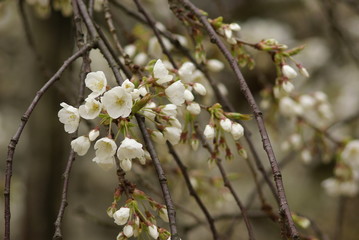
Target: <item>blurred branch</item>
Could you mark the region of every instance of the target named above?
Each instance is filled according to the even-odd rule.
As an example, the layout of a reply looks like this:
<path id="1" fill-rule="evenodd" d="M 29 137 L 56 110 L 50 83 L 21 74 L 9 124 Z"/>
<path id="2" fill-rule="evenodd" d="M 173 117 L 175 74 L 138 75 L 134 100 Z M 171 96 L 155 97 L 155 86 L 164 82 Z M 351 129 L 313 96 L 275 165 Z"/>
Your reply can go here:
<path id="1" fill-rule="evenodd" d="M 337 214 L 335 222 L 335 230 L 333 240 L 340 240 L 342 239 L 344 220 L 345 213 L 345 209 L 347 202 L 347 198 L 343 196 L 341 196 L 340 198 L 339 196 L 338 205 Z"/>
<path id="2" fill-rule="evenodd" d="M 247 216 L 247 211 L 246 209 L 241 202 L 230 181 L 229 180 L 225 170 L 222 163 L 221 159 L 217 158 L 216 157 L 215 162 L 222 176 L 224 182 L 224 186 L 226 186 L 230 191 L 235 200 L 235 201 L 240 209 L 243 216 L 244 221 L 246 225 L 249 237 L 249 239 L 254 240 L 255 239 L 253 231 L 252 226 Z M 199 139 L 205 149 L 207 149 L 211 156 L 215 156 L 214 151 L 205 138 L 199 128 L 198 124 L 195 124 L 194 128 Z"/>
<path id="3" fill-rule="evenodd" d="M 210 214 L 208 210 L 193 187 L 188 173 L 187 168 L 183 163 L 171 143 L 167 141 L 167 145 L 170 153 L 173 157 L 180 169 L 185 181 L 187 188 L 188 189 L 190 194 L 195 200 L 204 214 L 210 226 L 210 229 L 215 240 L 219 240 L 220 238 L 217 231 L 215 226 L 213 217 Z"/>
<path id="4" fill-rule="evenodd" d="M 29 106 L 26 111 L 21 118 L 21 123 L 14 136 L 12 137 L 8 146 L 8 152 L 6 161 L 5 180 L 4 198 L 5 200 L 5 223 L 4 240 L 10 240 L 10 220 L 11 216 L 10 209 L 10 185 L 11 181 L 13 160 L 16 146 L 27 123 L 33 111 L 44 94 L 57 80 L 59 80 L 62 74 L 70 65 L 73 62 L 87 51 L 95 46 L 95 42 L 90 43 L 86 45 L 82 48 L 76 52 L 70 57 L 66 60 L 65 60 L 63 64 L 59 69 L 44 85 L 36 94 L 34 98 Z"/>
<path id="5" fill-rule="evenodd" d="M 337 2 L 334 0 L 321 0 L 324 12 L 325 13 L 331 29 L 333 35 L 341 42 L 341 45 L 344 45 L 347 50 L 347 52 L 356 64 L 358 67 L 359 65 L 359 57 L 358 52 L 355 48 L 353 44 L 353 42 L 351 38 L 344 28 L 340 26 L 339 22 L 337 18 L 338 13 L 337 12 L 337 5 L 336 7 Z"/>
<path id="6" fill-rule="evenodd" d="M 291 237 L 294 239 L 298 239 L 300 238 L 296 228 L 294 224 L 286 197 L 281 173 L 268 135 L 266 129 L 263 118 L 262 113 L 259 109 L 250 89 L 249 88 L 238 66 L 237 61 L 233 58 L 231 54 L 222 41 L 216 33 L 205 15 L 194 5 L 190 1 L 186 0 L 170 0 L 171 9 L 176 12 L 178 2 L 186 8 L 190 10 L 200 21 L 202 23 L 208 34 L 212 43 L 216 44 L 223 54 L 234 72 L 240 87 L 241 92 L 243 93 L 255 116 L 262 140 L 263 144 L 263 147 L 267 154 L 272 170 L 277 189 L 278 196 L 280 201 L 280 214 L 285 217 L 287 223 L 289 228 Z"/>

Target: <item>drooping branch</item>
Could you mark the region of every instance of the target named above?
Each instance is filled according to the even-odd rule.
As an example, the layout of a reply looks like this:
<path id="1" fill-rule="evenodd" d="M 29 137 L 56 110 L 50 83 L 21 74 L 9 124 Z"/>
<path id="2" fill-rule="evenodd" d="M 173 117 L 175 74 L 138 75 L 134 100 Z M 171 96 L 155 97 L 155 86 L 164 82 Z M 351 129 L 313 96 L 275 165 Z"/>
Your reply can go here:
<path id="1" fill-rule="evenodd" d="M 5 207 L 4 209 L 5 223 L 4 240 L 10 240 L 10 220 L 11 216 L 10 207 L 10 186 L 12 173 L 12 169 L 15 150 L 16 146 L 27 123 L 33 111 L 44 94 L 57 80 L 59 80 L 62 74 L 72 62 L 73 62 L 87 51 L 95 46 L 95 42 L 92 43 L 87 44 L 79 50 L 66 60 L 65 60 L 63 64 L 59 69 L 44 85 L 36 94 L 34 98 L 29 106 L 26 111 L 21 118 L 21 123 L 14 136 L 12 137 L 8 146 L 8 152 L 6 161 L 5 180 L 5 187 L 4 191 Z"/>
<path id="2" fill-rule="evenodd" d="M 150 26 L 155 28 L 160 34 L 166 38 L 196 66 L 196 68 L 202 72 L 208 80 L 212 88 L 217 99 L 224 109 L 232 112 L 236 112 L 236 110 L 226 97 L 220 92 L 214 79 L 208 72 L 203 65 L 198 64 L 188 49 L 180 44 L 178 40 L 168 31 L 163 31 L 153 26 L 143 17 L 136 12 L 128 8 L 123 4 L 115 0 L 111 0 L 111 3 L 115 6 L 119 8 L 124 12 L 138 21 L 142 23 Z M 245 132 L 245 138 L 249 146 L 250 151 L 254 159 L 257 168 L 261 173 L 270 189 L 279 206 L 279 199 L 277 194 L 276 189 L 273 183 L 270 179 L 262 163 L 253 141 L 251 137 L 251 133 L 245 124 L 240 123 L 243 125 Z"/>
<path id="3" fill-rule="evenodd" d="M 247 228 L 249 239 L 253 240 L 255 239 L 254 234 L 252 227 L 252 226 L 247 215 L 247 211 L 246 209 L 240 200 L 231 183 L 223 166 L 221 159 L 217 158 L 216 157 L 215 162 L 220 172 L 224 182 L 224 186 L 225 186 L 229 189 L 237 204 L 240 210 Z M 215 151 L 207 141 L 199 128 L 198 124 L 195 124 L 195 131 L 203 147 L 207 149 L 211 156 L 215 156 Z"/>
<path id="4" fill-rule="evenodd" d="M 280 202 L 280 214 L 285 217 L 290 232 L 290 236 L 294 239 L 300 239 L 299 235 L 293 221 L 285 193 L 282 177 L 270 140 L 264 123 L 263 115 L 258 106 L 251 91 L 248 86 L 239 68 L 237 61 L 234 59 L 224 43 L 217 34 L 209 22 L 207 18 L 197 7 L 187 0 L 177 0 L 179 1 L 170 0 L 171 6 L 174 12 L 178 2 L 191 11 L 199 20 L 203 25 L 209 36 L 212 43 L 216 44 L 234 72 L 241 91 L 243 94 L 252 110 L 256 120 L 263 143 L 263 147 L 267 154 L 268 159 L 270 163 Z"/>
<path id="5" fill-rule="evenodd" d="M 176 224 L 176 213 L 168 186 L 166 176 L 163 170 L 157 154 L 153 143 L 147 130 L 143 116 L 136 114 L 136 119 L 138 123 L 140 129 L 145 143 L 146 144 L 146 148 L 150 154 L 152 160 L 156 170 L 160 184 L 163 194 L 164 199 L 167 207 L 168 214 L 170 225 L 171 235 L 171 239 L 177 240 L 181 239 L 178 236 Z"/>
<path id="6" fill-rule="evenodd" d="M 184 178 L 185 182 L 190 194 L 195 200 L 202 211 L 204 213 L 208 223 L 209 223 L 210 227 L 213 237 L 213 239 L 217 240 L 220 239 L 217 230 L 215 226 L 213 217 L 210 214 L 208 210 L 199 196 L 193 187 L 192 183 L 191 183 L 187 168 L 183 163 L 171 143 L 167 141 L 167 145 L 170 153 L 173 157 L 179 167 Z"/>
<path id="7" fill-rule="evenodd" d="M 70 175 L 73 163 L 75 161 L 76 155 L 73 149 L 71 149 L 67 162 L 65 170 L 63 174 L 64 181 L 62 190 L 61 201 L 57 217 L 54 224 L 55 228 L 55 233 L 54 231 L 53 239 L 62 240 L 62 226 L 61 226 L 66 207 L 67 207 L 68 203 L 67 199 L 69 183 L 70 179 Z M 90 66 L 91 60 L 89 57 L 89 50 L 84 52 L 82 59 L 82 64 L 80 74 L 80 79 L 78 96 L 76 105 L 77 107 L 81 104 L 84 99 L 85 82 L 85 78 L 88 72 L 90 72 L 91 68 Z M 85 40 L 83 32 L 81 25 L 81 19 L 76 2 L 72 0 L 72 4 L 74 16 L 74 24 L 75 28 L 76 36 L 77 47 L 80 49 L 85 44 Z M 78 135 L 77 130 L 74 135 L 75 139 Z"/>
<path id="8" fill-rule="evenodd" d="M 177 231 L 176 220 L 176 214 L 167 182 L 167 180 L 152 141 L 148 133 L 146 128 L 145 121 L 142 116 L 136 114 L 136 119 L 140 128 L 141 133 L 154 164 L 158 177 L 167 209 L 168 213 L 170 226 L 171 236 L 172 239 L 177 240 L 179 239 Z M 93 38 L 98 39 L 98 44 L 101 51 L 105 57 L 114 73 L 117 82 L 120 86 L 122 84 L 123 80 L 120 74 L 117 63 L 109 50 L 110 46 L 105 43 L 102 36 L 99 35 L 94 24 L 87 11 L 86 6 L 82 0 L 76 0 L 80 11 L 88 30 Z M 127 75 L 128 79 L 132 76 Z"/>

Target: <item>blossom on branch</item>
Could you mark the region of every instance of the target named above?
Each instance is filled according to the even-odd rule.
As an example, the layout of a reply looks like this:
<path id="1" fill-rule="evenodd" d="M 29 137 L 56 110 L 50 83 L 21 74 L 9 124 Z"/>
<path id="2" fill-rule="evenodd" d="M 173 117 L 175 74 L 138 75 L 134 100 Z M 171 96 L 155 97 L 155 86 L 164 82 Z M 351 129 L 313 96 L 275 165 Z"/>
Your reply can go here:
<path id="1" fill-rule="evenodd" d="M 73 133 L 77 130 L 79 125 L 80 117 L 78 109 L 63 102 L 59 105 L 63 107 L 63 108 L 59 110 L 58 114 L 59 120 L 60 122 L 64 124 L 65 131 L 69 133 Z"/>

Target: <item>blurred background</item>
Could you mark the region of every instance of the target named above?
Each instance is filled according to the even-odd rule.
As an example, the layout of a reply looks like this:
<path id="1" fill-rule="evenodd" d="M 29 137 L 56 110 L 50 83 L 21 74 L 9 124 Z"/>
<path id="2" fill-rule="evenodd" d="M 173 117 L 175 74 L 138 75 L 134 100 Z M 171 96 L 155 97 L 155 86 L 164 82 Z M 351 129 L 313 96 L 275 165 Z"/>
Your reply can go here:
<path id="1" fill-rule="evenodd" d="M 309 79 L 302 77 L 294 81 L 296 91 L 301 94 L 319 91 L 327 93 L 333 113 L 330 123 L 338 123 L 330 130 L 334 137 L 359 139 L 358 120 L 359 108 L 359 2 L 354 0 L 223 0 L 201 1 L 192 1 L 209 13 L 211 19 L 222 15 L 227 23 L 236 22 L 241 26 L 240 36 L 245 41 L 255 43 L 265 38 L 274 38 L 290 47 L 306 44 L 306 49 L 295 58 L 306 67 L 311 75 Z M 65 133 L 57 115 L 62 101 L 75 105 L 81 60 L 77 62 L 67 70 L 59 81 L 46 93 L 33 113 L 16 149 L 13 170 L 11 199 L 12 239 L 52 239 L 62 189 L 62 176 L 68 156 L 70 136 Z M 30 0 L 24 4 L 36 51 L 29 46 L 19 11 L 17 1 L 1 0 L 0 5 L 0 125 L 1 180 L 4 176 L 7 146 L 19 125 L 21 117 L 38 90 L 74 50 L 74 34 L 72 18 L 67 13 L 56 10 L 46 1 Z M 339 239 L 334 237 L 338 223 L 338 207 L 343 215 L 343 227 L 340 239 L 353 240 L 358 239 L 359 233 L 358 212 L 359 200 L 357 196 L 344 198 L 329 196 L 320 185 L 323 180 L 333 175 L 333 160 L 313 159 L 310 164 L 303 162 L 298 151 L 293 151 L 290 155 L 279 146 L 295 130 L 284 121 L 270 118 L 268 122 L 270 136 L 279 160 L 287 158 L 287 164 L 281 169 L 291 210 L 312 220 L 328 239 Z M 121 229 L 105 214 L 112 201 L 113 192 L 117 185 L 117 178 L 114 171 L 105 172 L 92 162 L 93 151 L 76 159 L 71 176 L 69 198 L 64 220 L 64 235 L 66 239 L 114 239 Z M 175 147 L 188 157 L 183 160 L 192 171 L 193 180 L 211 212 L 215 216 L 225 214 L 231 215 L 217 223 L 220 233 L 231 231 L 232 239 L 247 238 L 244 223 L 233 215 L 237 210 L 235 203 L 226 189 L 213 182 L 220 177 L 218 170 L 207 166 L 208 153 L 204 151 L 193 151 L 187 146 L 181 145 Z M 176 213 L 183 239 L 211 239 L 207 224 L 199 224 L 195 217 L 204 219 L 194 200 L 189 196 L 182 177 L 167 150 L 159 146 L 158 150 L 169 177 L 169 181 L 175 203 L 181 206 Z M 251 88 L 261 103 L 261 89 L 275 82 L 275 68 L 267 54 L 252 51 L 257 66 L 252 70 L 244 69 L 243 73 Z M 226 167 L 233 176 L 233 183 L 241 199 L 246 203 L 254 187 L 253 180 L 245 162 L 237 156 L 233 160 L 226 163 Z M 137 165 L 127 177 L 142 190 L 161 202 L 160 189 L 151 166 L 143 167 Z M 161 0 L 143 1 L 149 12 L 171 32 L 186 34 L 169 9 L 166 1 Z M 277 224 L 258 214 L 260 205 L 256 198 L 250 210 L 257 239 L 280 239 L 280 230 Z M 226 87 L 230 99 L 239 112 L 250 112 L 233 79 L 233 75 L 228 67 L 213 76 Z M 111 10 L 123 35 L 132 32 L 137 23 L 117 8 L 111 4 Z M 91 54 L 93 71 L 102 70 L 111 77 L 107 64 L 96 49 Z M 269 168 L 255 124 L 252 120 L 248 124 L 263 162 Z M 215 48 L 207 44 L 209 58 L 223 59 Z M 101 26 L 105 26 L 103 12 L 95 12 L 95 18 Z M 267 200 L 275 207 L 275 202 L 266 185 L 264 189 Z M 126 45 L 132 43 L 121 34 L 120 39 Z M 121 1 L 135 11 L 132 1 Z M 151 31 L 143 26 L 139 31 L 144 34 Z M 312 234 L 310 230 L 300 229 L 302 233 Z M 87 131 L 86 125 L 81 127 L 80 131 Z M 3 196 L 1 195 L 1 209 L 3 209 Z M 3 227 L 4 221 L 1 217 L 0 222 Z M 66 1 L 57 1 L 65 5 Z"/>

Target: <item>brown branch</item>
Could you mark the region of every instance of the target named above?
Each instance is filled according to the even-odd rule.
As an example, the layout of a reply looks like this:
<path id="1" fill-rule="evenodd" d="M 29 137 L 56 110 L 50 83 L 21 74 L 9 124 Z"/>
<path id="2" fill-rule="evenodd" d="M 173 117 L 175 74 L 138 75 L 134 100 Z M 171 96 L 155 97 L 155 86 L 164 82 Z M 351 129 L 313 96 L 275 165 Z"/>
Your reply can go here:
<path id="1" fill-rule="evenodd" d="M 155 26 L 155 22 L 152 18 L 146 11 L 142 5 L 140 4 L 139 0 L 134 0 L 135 3 L 139 11 L 140 12 L 142 13 L 146 20 L 149 26 L 150 26 L 154 33 L 160 45 L 163 52 L 168 58 L 172 65 L 175 69 L 179 69 L 178 68 L 173 58 L 165 46 L 163 41 L 158 30 Z"/>
<path id="2" fill-rule="evenodd" d="M 185 181 L 187 188 L 188 189 L 190 194 L 195 200 L 204 214 L 210 226 L 210 229 L 212 233 L 213 237 L 213 239 L 217 240 L 220 239 L 214 223 L 214 220 L 206 207 L 193 187 L 188 174 L 187 168 L 183 163 L 171 143 L 167 141 L 167 145 L 170 153 L 173 157 L 180 169 Z"/>
<path id="3" fill-rule="evenodd" d="M 165 202 L 168 212 L 171 236 L 174 240 L 178 240 L 179 239 L 177 231 L 176 220 L 176 213 L 173 204 L 168 186 L 166 177 L 160 162 L 152 141 L 147 131 L 144 118 L 137 114 L 135 116 L 136 118 L 146 145 L 154 164 L 158 177 L 162 191 Z M 80 11 L 84 20 L 88 30 L 93 38 L 98 40 L 98 44 L 101 51 L 104 55 L 114 73 L 116 80 L 120 86 L 123 81 L 118 68 L 116 61 L 111 54 L 110 50 L 110 46 L 106 45 L 102 37 L 98 33 L 94 24 L 88 13 L 85 5 L 82 0 L 76 0 Z M 131 78 L 129 75 L 126 77 Z"/>
<path id="4" fill-rule="evenodd" d="M 177 232 L 176 221 L 176 213 L 168 186 L 167 179 L 163 170 L 157 154 L 152 141 L 146 127 L 144 117 L 138 114 L 135 115 L 144 140 L 146 148 L 150 154 L 152 160 L 156 170 L 160 184 L 163 195 L 167 208 L 170 226 L 171 234 L 171 239 L 178 240 L 180 239 Z"/>
<path id="5" fill-rule="evenodd" d="M 338 206 L 336 219 L 335 226 L 335 230 L 333 239 L 336 240 L 340 240 L 342 237 L 344 221 L 345 212 L 345 208 L 347 201 L 346 197 L 342 196 L 341 196 L 338 201 Z"/>
<path id="6" fill-rule="evenodd" d="M 170 153 L 180 168 L 180 169 L 185 180 L 186 185 L 191 195 L 195 200 L 204 214 L 210 226 L 210 229 L 215 240 L 219 239 L 218 233 L 214 224 L 213 219 L 208 210 L 194 189 L 190 181 L 186 166 L 182 162 L 176 151 L 171 143 L 167 141 L 167 145 Z M 166 48 L 160 35 L 159 31 L 155 25 L 155 22 L 150 15 L 146 12 L 144 8 L 138 0 L 134 0 L 135 3 L 140 13 L 142 13 L 146 20 L 148 25 L 150 26 L 154 33 L 160 45 L 163 52 L 168 58 L 172 64 L 173 68 L 178 69 L 178 68 L 172 56 Z"/>
<path id="7" fill-rule="evenodd" d="M 280 214 L 285 217 L 287 222 L 291 237 L 294 239 L 298 239 L 300 238 L 292 218 L 290 209 L 286 197 L 282 177 L 274 152 L 264 123 L 263 116 L 262 112 L 260 111 L 251 91 L 248 86 L 239 68 L 237 61 L 233 58 L 231 54 L 223 42 L 219 37 L 209 22 L 206 16 L 201 13 L 200 10 L 189 1 L 187 0 L 178 0 L 181 4 L 192 12 L 200 21 L 202 23 L 208 34 L 212 43 L 216 44 L 230 65 L 235 74 L 238 83 L 241 91 L 245 97 L 253 112 L 256 120 L 263 143 L 263 147 L 267 154 L 272 170 L 273 175 L 277 190 L 278 195 L 280 202 Z M 178 1 L 170 0 L 172 9 L 177 7 L 173 4 Z"/>
<path id="8" fill-rule="evenodd" d="M 90 43 L 92 44 L 87 44 L 79 50 L 66 60 L 65 60 L 63 64 L 59 69 L 43 86 L 36 94 L 34 98 L 29 106 L 26 111 L 21 118 L 21 123 L 14 136 L 12 137 L 8 146 L 8 152 L 6 161 L 5 180 L 4 196 L 5 202 L 5 209 L 4 213 L 5 219 L 5 223 L 4 240 L 10 240 L 10 220 L 11 216 L 10 207 L 10 185 L 11 181 L 13 160 L 16 146 L 27 123 L 33 111 L 41 98 L 48 89 L 58 80 L 59 80 L 62 74 L 67 68 L 71 63 L 84 54 L 88 50 L 94 47 L 94 43 Z"/>
<path id="9" fill-rule="evenodd" d="M 158 29 L 156 30 L 165 37 L 178 49 L 202 72 L 208 80 L 215 94 L 218 101 L 222 104 L 223 108 L 231 112 L 235 112 L 236 111 L 232 104 L 228 100 L 225 96 L 222 95 L 217 86 L 215 81 L 208 72 L 203 65 L 198 64 L 191 54 L 187 48 L 182 46 L 179 42 L 171 33 L 167 31 L 165 32 Z M 254 158 L 256 166 L 263 176 L 279 206 L 279 201 L 274 184 L 269 178 L 268 173 L 266 173 L 265 169 L 262 163 L 256 150 L 253 142 L 251 138 L 251 134 L 248 128 L 246 128 L 244 124 L 242 124 L 244 128 L 245 132 L 245 138 L 248 143 L 251 152 Z M 145 24 L 150 25 L 150 23 L 143 18 L 143 17 L 115 0 L 111 0 L 112 4 L 119 8 L 127 14 L 137 20 Z"/>
<path id="10" fill-rule="evenodd" d="M 71 149 L 65 170 L 63 174 L 64 181 L 62 190 L 61 201 L 57 217 L 54 224 L 55 228 L 55 233 L 54 231 L 53 239 L 61 240 L 63 238 L 62 235 L 61 226 L 66 207 L 68 206 L 67 195 L 69 185 L 71 169 L 76 156 L 75 152 Z M 80 80 L 78 97 L 76 106 L 79 106 L 84 100 L 85 80 L 87 73 L 91 71 L 91 67 L 90 66 L 91 60 L 89 57 L 89 50 L 84 52 L 82 58 L 83 60 L 80 73 Z M 81 19 L 76 2 L 72 0 L 72 4 L 74 16 L 73 18 L 76 34 L 77 46 L 80 50 L 85 44 L 84 36 L 81 25 Z M 78 135 L 77 131 L 74 135 L 75 139 Z"/>
<path id="11" fill-rule="evenodd" d="M 243 216 L 244 221 L 246 225 L 249 237 L 249 239 L 254 240 L 255 239 L 253 231 L 252 226 L 248 218 L 246 209 L 241 202 L 230 181 L 229 180 L 225 170 L 222 163 L 221 159 L 217 158 L 216 159 L 216 164 L 222 176 L 224 182 L 224 186 L 226 186 L 230 191 L 235 200 L 235 201 L 240 209 Z M 203 147 L 207 149 L 211 156 L 215 156 L 214 151 L 205 138 L 199 128 L 198 123 L 197 125 L 196 123 L 194 128 L 197 135 L 203 146 Z"/>

